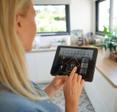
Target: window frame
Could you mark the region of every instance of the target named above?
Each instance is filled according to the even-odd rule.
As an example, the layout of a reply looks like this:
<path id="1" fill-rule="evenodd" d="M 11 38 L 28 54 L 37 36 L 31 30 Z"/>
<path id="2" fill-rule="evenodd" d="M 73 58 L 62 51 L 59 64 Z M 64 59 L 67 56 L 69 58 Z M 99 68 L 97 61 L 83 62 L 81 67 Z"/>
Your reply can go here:
<path id="1" fill-rule="evenodd" d="M 96 1 L 95 2 L 95 18 L 96 16 L 95 21 L 95 33 L 99 35 L 104 35 L 102 31 L 99 31 L 99 3 L 104 2 L 102 1 L 107 1 L 105 0 L 98 0 Z M 110 11 L 109 12 L 109 31 L 110 29 L 110 21 L 111 23 L 110 18 L 111 20 L 110 15 L 111 17 Z M 110 0 L 110 4 L 111 4 L 111 0 Z M 111 6 L 110 9 L 108 9 L 111 10 Z"/>
<path id="2" fill-rule="evenodd" d="M 51 36 L 64 35 L 69 35 L 71 30 L 70 27 L 70 5 L 68 4 L 36 4 L 33 6 L 45 6 L 50 5 L 54 6 L 65 5 L 65 10 L 66 24 L 66 31 L 64 32 L 37 32 L 37 35 L 44 36 Z"/>

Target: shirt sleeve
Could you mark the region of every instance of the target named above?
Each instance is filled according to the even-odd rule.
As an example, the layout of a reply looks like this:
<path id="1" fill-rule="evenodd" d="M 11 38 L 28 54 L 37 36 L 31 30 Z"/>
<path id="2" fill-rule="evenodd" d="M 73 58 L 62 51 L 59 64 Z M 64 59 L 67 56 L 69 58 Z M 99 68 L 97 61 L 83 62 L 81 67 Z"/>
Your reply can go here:
<path id="1" fill-rule="evenodd" d="M 32 82 L 33 87 L 36 89 L 40 96 L 44 98 L 45 99 L 49 99 L 49 97 L 47 93 L 43 90 L 42 89 L 42 88 L 39 83 L 36 83 Z"/>
<path id="2" fill-rule="evenodd" d="M 17 112 L 43 112 L 45 111 L 33 109 L 23 109 Z"/>

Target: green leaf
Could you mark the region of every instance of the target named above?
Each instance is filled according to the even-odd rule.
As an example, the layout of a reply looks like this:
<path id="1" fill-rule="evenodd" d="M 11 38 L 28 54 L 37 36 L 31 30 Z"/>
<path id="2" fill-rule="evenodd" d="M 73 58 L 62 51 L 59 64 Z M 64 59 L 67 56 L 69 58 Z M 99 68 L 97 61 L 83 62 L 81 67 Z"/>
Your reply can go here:
<path id="1" fill-rule="evenodd" d="M 108 38 L 112 38 L 112 32 L 109 32 L 107 27 L 103 26 L 104 27 L 103 32 L 106 36 L 107 35 Z"/>
<path id="2" fill-rule="evenodd" d="M 107 36 L 110 38 L 112 38 L 112 33 L 111 32 L 107 32 Z"/>
<path id="3" fill-rule="evenodd" d="M 103 26 L 104 27 L 103 32 L 105 34 L 107 34 L 108 31 L 107 27 Z"/>

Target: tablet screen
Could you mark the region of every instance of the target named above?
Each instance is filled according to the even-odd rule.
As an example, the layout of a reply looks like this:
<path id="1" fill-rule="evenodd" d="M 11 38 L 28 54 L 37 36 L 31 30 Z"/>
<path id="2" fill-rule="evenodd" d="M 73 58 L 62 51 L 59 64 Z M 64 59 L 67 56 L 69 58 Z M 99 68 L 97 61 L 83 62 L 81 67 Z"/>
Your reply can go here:
<path id="1" fill-rule="evenodd" d="M 92 81 L 95 67 L 96 60 L 97 54 L 97 49 L 95 48 L 77 47 L 63 46 L 59 46 L 57 49 L 55 57 L 51 71 L 51 74 L 54 75 L 69 75 L 74 67 L 77 66 L 78 70 L 77 68 L 77 73 L 81 75 L 82 75 L 83 78 L 87 81 Z"/>

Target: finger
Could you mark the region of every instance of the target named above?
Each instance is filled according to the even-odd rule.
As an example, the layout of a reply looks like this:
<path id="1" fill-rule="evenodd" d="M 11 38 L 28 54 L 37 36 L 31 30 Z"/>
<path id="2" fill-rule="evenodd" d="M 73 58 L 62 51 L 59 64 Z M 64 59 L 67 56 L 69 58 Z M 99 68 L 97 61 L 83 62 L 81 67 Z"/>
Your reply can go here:
<path id="1" fill-rule="evenodd" d="M 76 73 L 77 69 L 76 65 L 71 72 L 71 74 L 72 74 Z"/>
<path id="2" fill-rule="evenodd" d="M 73 79 L 75 72 L 76 74 L 77 67 L 74 67 L 70 74 L 70 79 Z"/>
<path id="3" fill-rule="evenodd" d="M 68 76 L 65 76 L 65 80 L 68 79 Z"/>
<path id="4" fill-rule="evenodd" d="M 81 83 L 82 76 L 80 75 L 79 74 L 77 79 L 78 83 Z"/>
<path id="5" fill-rule="evenodd" d="M 73 80 L 76 81 L 77 81 L 78 75 L 76 72 L 73 77 Z"/>
<path id="6" fill-rule="evenodd" d="M 83 80 L 81 80 L 81 85 L 80 86 L 82 92 L 84 85 L 85 81 Z"/>
<path id="7" fill-rule="evenodd" d="M 70 76 L 65 76 L 65 79 L 69 77 Z"/>
<path id="8" fill-rule="evenodd" d="M 57 79 L 63 79 L 67 76 L 56 76 Z"/>
<path id="9" fill-rule="evenodd" d="M 85 82 L 85 80 L 83 78 L 81 81 L 81 85 L 84 86 Z"/>
<path id="10" fill-rule="evenodd" d="M 67 76 L 68 78 L 67 74 L 66 76 L 60 76 L 61 79 L 66 79 Z"/>
<path id="11" fill-rule="evenodd" d="M 65 83 L 68 78 L 68 76 L 67 76 L 60 78 L 61 82 L 61 83 Z"/>
<path id="12" fill-rule="evenodd" d="M 65 76 L 64 80 L 62 81 L 66 82 L 69 78 L 69 76 Z"/>
<path id="13" fill-rule="evenodd" d="M 65 80 L 66 76 L 56 76 L 55 79 L 58 80 Z"/>
<path id="14" fill-rule="evenodd" d="M 55 77 L 56 79 L 60 77 L 58 76 L 57 74 Z"/>

